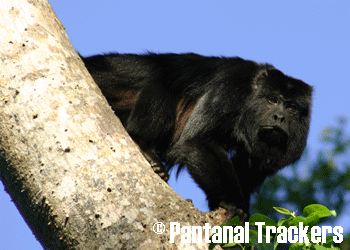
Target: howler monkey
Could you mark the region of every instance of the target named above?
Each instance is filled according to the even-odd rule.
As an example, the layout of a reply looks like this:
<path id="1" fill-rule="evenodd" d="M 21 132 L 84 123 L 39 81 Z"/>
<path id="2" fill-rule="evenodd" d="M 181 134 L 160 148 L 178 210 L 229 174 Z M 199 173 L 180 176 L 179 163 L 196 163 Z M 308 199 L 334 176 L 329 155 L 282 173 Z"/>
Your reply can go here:
<path id="1" fill-rule="evenodd" d="M 223 206 L 232 216 L 239 208 L 248 214 L 250 194 L 269 176 L 300 158 L 305 147 L 309 128 L 312 87 L 300 80 L 287 76 L 269 64 L 261 64 L 236 57 L 208 57 L 195 54 L 160 54 L 148 53 L 143 55 L 125 54 L 109 54 L 82 58 L 87 68 L 130 135 L 156 170 L 167 181 L 167 176 L 162 169 L 164 161 L 167 172 L 176 164 L 180 164 L 179 169 L 186 166 L 195 181 L 205 193 L 211 210 Z"/>

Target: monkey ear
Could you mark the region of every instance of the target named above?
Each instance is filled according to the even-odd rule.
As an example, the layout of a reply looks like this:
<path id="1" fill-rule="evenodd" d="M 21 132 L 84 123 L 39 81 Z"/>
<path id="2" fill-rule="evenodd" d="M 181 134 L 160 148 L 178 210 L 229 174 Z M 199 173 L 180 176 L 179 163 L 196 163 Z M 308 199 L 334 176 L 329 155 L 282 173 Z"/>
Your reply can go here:
<path id="1" fill-rule="evenodd" d="M 266 69 L 262 69 L 258 71 L 253 82 L 253 87 L 256 89 L 258 89 L 259 81 L 263 80 L 267 78 L 269 74 L 268 73 L 268 69 L 264 68 Z"/>
<path id="2" fill-rule="evenodd" d="M 269 74 L 268 71 L 270 70 L 266 68 L 265 69 L 261 69 L 256 73 L 255 78 L 252 85 L 253 89 L 258 90 L 261 86 L 260 87 L 261 83 L 260 81 L 265 79 L 268 78 Z"/>
<path id="3" fill-rule="evenodd" d="M 265 69 L 260 71 L 258 76 L 258 80 L 263 79 L 268 77 L 268 69 Z"/>

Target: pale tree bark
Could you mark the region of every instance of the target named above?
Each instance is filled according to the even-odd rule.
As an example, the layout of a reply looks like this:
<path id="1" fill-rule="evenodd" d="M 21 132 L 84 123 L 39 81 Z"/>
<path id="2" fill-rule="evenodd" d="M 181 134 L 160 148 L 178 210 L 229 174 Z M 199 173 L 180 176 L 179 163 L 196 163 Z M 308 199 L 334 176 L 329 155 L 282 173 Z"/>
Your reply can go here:
<path id="1" fill-rule="evenodd" d="M 169 222 L 176 221 L 184 225 L 196 225 L 203 226 L 206 221 L 212 226 L 222 221 L 222 211 L 205 214 L 194 208 L 180 197 L 154 173 L 124 129 L 88 73 L 80 59 L 71 45 L 63 27 L 46 0 L 5 0 L 0 5 L 0 69 L 0 147 L 1 151 L 0 178 L 24 218 L 45 249 L 206 249 L 208 244 L 182 244 L 178 236 L 173 245 L 169 241 Z M 154 222 L 163 222 L 167 228 L 163 235 L 155 234 L 152 229 Z"/>

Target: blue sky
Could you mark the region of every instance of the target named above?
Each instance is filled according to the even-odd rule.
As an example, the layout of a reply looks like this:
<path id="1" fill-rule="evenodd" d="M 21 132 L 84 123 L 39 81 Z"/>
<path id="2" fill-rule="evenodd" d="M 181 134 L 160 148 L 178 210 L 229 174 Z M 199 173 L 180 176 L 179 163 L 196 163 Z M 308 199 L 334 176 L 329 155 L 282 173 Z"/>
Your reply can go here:
<path id="1" fill-rule="evenodd" d="M 340 115 L 350 116 L 350 1 L 276 1 L 204 1 L 190 1 L 186 0 L 168 1 L 124 1 L 106 0 L 102 1 L 80 0 L 71 1 L 51 0 L 51 4 L 58 17 L 64 25 L 71 41 L 76 50 L 84 56 L 113 51 L 123 53 L 141 53 L 147 50 L 155 52 L 193 52 L 206 55 L 238 56 L 260 62 L 268 62 L 287 74 L 300 79 L 315 87 L 313 103 L 313 113 L 308 143 L 310 154 L 315 153 L 322 147 L 320 143 L 320 132 L 327 126 L 335 123 L 335 118 Z M 0 246 L 2 250 L 22 249 L 33 250 L 42 249 L 21 217 L 0 182 Z M 181 175 L 176 183 L 172 177 L 170 184 L 182 197 L 193 199 L 195 206 L 202 210 L 206 210 L 206 203 L 202 194 L 185 175 Z M 350 217 L 346 217 L 340 224 L 349 225 Z"/>

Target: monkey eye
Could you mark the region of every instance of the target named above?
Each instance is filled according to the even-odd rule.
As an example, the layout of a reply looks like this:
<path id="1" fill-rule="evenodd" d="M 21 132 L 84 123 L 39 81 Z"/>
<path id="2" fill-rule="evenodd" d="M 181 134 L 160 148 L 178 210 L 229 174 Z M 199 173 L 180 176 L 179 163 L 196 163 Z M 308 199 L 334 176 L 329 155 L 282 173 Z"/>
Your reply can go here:
<path id="1" fill-rule="evenodd" d="M 288 104 L 287 109 L 292 112 L 296 112 L 298 109 L 296 105 L 294 104 Z"/>
<path id="2" fill-rule="evenodd" d="M 267 99 L 270 104 L 277 104 L 278 103 L 278 99 L 275 97 L 268 97 L 268 99 Z"/>

